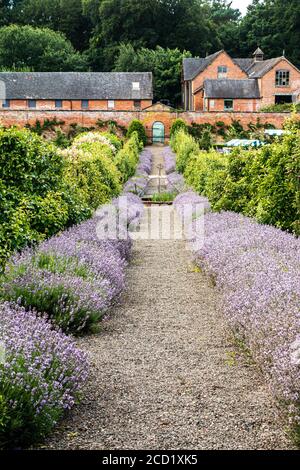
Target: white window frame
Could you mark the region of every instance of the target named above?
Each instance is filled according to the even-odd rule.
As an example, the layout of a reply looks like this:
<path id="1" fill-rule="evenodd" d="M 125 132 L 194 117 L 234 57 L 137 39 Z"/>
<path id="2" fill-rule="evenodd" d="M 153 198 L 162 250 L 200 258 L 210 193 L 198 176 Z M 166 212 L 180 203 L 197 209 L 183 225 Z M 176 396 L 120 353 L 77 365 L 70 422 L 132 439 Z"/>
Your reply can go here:
<path id="1" fill-rule="evenodd" d="M 279 69 L 281 70 L 276 70 L 275 77 L 275 83 L 276 87 L 290 87 L 290 70 L 286 69 Z"/>
<path id="2" fill-rule="evenodd" d="M 140 82 L 132 82 L 132 90 L 135 91 L 140 91 Z"/>
<path id="3" fill-rule="evenodd" d="M 115 109 L 115 100 L 108 100 L 107 103 L 107 108 L 108 110 L 112 110 Z"/>
<path id="4" fill-rule="evenodd" d="M 226 79 L 227 77 L 228 71 L 228 67 L 226 66 L 218 66 L 218 79 Z"/>

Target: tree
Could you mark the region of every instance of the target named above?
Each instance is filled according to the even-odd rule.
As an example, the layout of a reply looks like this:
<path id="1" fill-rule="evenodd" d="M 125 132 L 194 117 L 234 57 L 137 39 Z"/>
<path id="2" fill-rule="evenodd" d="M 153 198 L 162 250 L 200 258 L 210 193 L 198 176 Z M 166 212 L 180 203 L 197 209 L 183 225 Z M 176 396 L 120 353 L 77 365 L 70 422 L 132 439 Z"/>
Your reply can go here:
<path id="1" fill-rule="evenodd" d="M 211 0 L 211 9 L 210 18 L 211 20 L 217 28 L 218 33 L 218 37 L 222 45 L 222 48 L 230 54 L 236 54 L 238 51 L 238 41 L 239 29 L 241 17 L 241 12 L 237 9 L 232 8 L 232 2 L 228 0 Z"/>
<path id="2" fill-rule="evenodd" d="M 134 71 L 152 71 L 154 79 L 154 96 L 155 100 L 168 99 L 174 105 L 178 104 L 181 100 L 180 85 L 182 63 L 183 57 L 189 57 L 192 55 L 186 51 L 182 52 L 178 49 L 167 49 L 157 46 L 155 50 L 144 48 L 135 50 L 131 44 L 121 44 L 118 49 L 118 54 L 114 68 L 115 71 L 125 71 L 129 72 Z"/>
<path id="3" fill-rule="evenodd" d="M 26 24 L 37 27 L 46 27 L 64 33 L 77 50 L 82 50 L 88 46 L 88 42 L 91 31 L 91 21 L 84 13 L 82 0 L 21 0 L 16 6 L 12 13 L 11 21 L 17 24 L 26 25 Z"/>
<path id="4" fill-rule="evenodd" d="M 94 16 L 96 11 L 98 16 L 94 20 L 94 33 L 92 38 L 89 52 L 90 64 L 96 70 L 109 70 L 113 67 L 120 42 L 132 44 L 135 49 L 145 48 L 153 50 L 156 46 L 173 49 L 177 48 L 181 51 L 188 50 L 195 55 L 204 55 L 208 52 L 212 52 L 221 47 L 216 28 L 210 17 L 211 8 L 207 0 L 149 0 L 145 3 L 138 0 L 97 0 L 85 0 L 85 10 Z"/>
<path id="5" fill-rule="evenodd" d="M 299 0 L 263 0 L 253 0 L 253 2 L 248 8 L 248 13 L 241 22 L 240 31 L 240 44 L 241 52 L 245 55 L 251 54 L 258 45 L 263 49 L 267 57 L 277 57 L 282 55 L 284 49 L 287 57 L 296 65 L 300 67 L 300 53 L 299 49 L 300 37 L 300 4 Z"/>
<path id="6" fill-rule="evenodd" d="M 46 28 L 34 28 L 30 26 L 23 26 L 11 25 L 0 28 L 0 67 L 5 68 L 20 69 L 28 67 L 34 71 L 76 71 L 83 70 L 87 67 L 84 58 L 77 52 L 76 52 L 71 44 L 62 33 L 55 32 Z"/>

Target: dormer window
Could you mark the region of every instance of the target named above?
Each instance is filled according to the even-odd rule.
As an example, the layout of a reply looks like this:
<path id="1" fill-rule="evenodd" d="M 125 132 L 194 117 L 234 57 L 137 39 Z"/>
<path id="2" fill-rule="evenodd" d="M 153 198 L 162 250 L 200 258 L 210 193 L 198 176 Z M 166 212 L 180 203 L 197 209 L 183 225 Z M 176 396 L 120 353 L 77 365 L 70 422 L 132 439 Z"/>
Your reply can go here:
<path id="1" fill-rule="evenodd" d="M 132 82 L 132 90 L 135 91 L 139 91 L 140 89 L 140 82 Z"/>
<path id="2" fill-rule="evenodd" d="M 290 74 L 289 70 L 280 70 L 276 71 L 276 86 L 279 87 L 288 87 L 290 84 Z"/>
<path id="3" fill-rule="evenodd" d="M 226 79 L 227 77 L 227 73 L 228 71 L 227 66 L 219 66 L 218 69 L 218 79 Z"/>

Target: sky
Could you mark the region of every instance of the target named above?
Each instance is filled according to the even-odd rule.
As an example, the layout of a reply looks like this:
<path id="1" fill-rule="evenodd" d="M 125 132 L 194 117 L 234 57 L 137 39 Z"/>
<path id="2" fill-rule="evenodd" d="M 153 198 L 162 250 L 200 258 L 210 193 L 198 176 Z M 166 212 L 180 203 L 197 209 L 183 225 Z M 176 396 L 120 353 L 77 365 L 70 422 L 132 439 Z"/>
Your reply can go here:
<path id="1" fill-rule="evenodd" d="M 251 2 L 252 4 L 252 0 L 232 0 L 232 7 L 240 9 L 243 15 L 244 14 L 246 13 L 247 7 Z"/>

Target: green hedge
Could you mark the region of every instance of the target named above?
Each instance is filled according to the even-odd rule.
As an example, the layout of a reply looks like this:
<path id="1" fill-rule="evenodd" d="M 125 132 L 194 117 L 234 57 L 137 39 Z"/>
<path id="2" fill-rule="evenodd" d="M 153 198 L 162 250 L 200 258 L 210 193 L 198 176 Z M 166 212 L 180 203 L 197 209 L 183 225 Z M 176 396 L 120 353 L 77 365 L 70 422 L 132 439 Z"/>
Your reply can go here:
<path id="1" fill-rule="evenodd" d="M 172 142 L 173 148 L 177 153 L 177 168 L 184 173 L 187 183 L 199 193 L 208 197 L 214 210 L 219 211 L 223 210 L 239 212 L 255 218 L 262 223 L 269 224 L 294 233 L 300 236 L 300 183 L 299 179 L 300 169 L 300 132 L 296 129 L 292 129 L 290 133 L 281 140 L 265 146 L 257 150 L 248 150 L 236 149 L 228 156 L 213 152 L 200 151 L 195 140 L 190 136 L 181 131 L 177 133 Z"/>
<path id="2" fill-rule="evenodd" d="M 128 179 L 134 175 L 138 163 L 139 157 L 139 153 L 143 146 L 143 144 L 139 138 L 138 132 L 133 132 L 129 140 L 125 144 L 122 149 L 117 155 L 114 162 L 121 175 L 121 180 L 124 184 Z"/>

